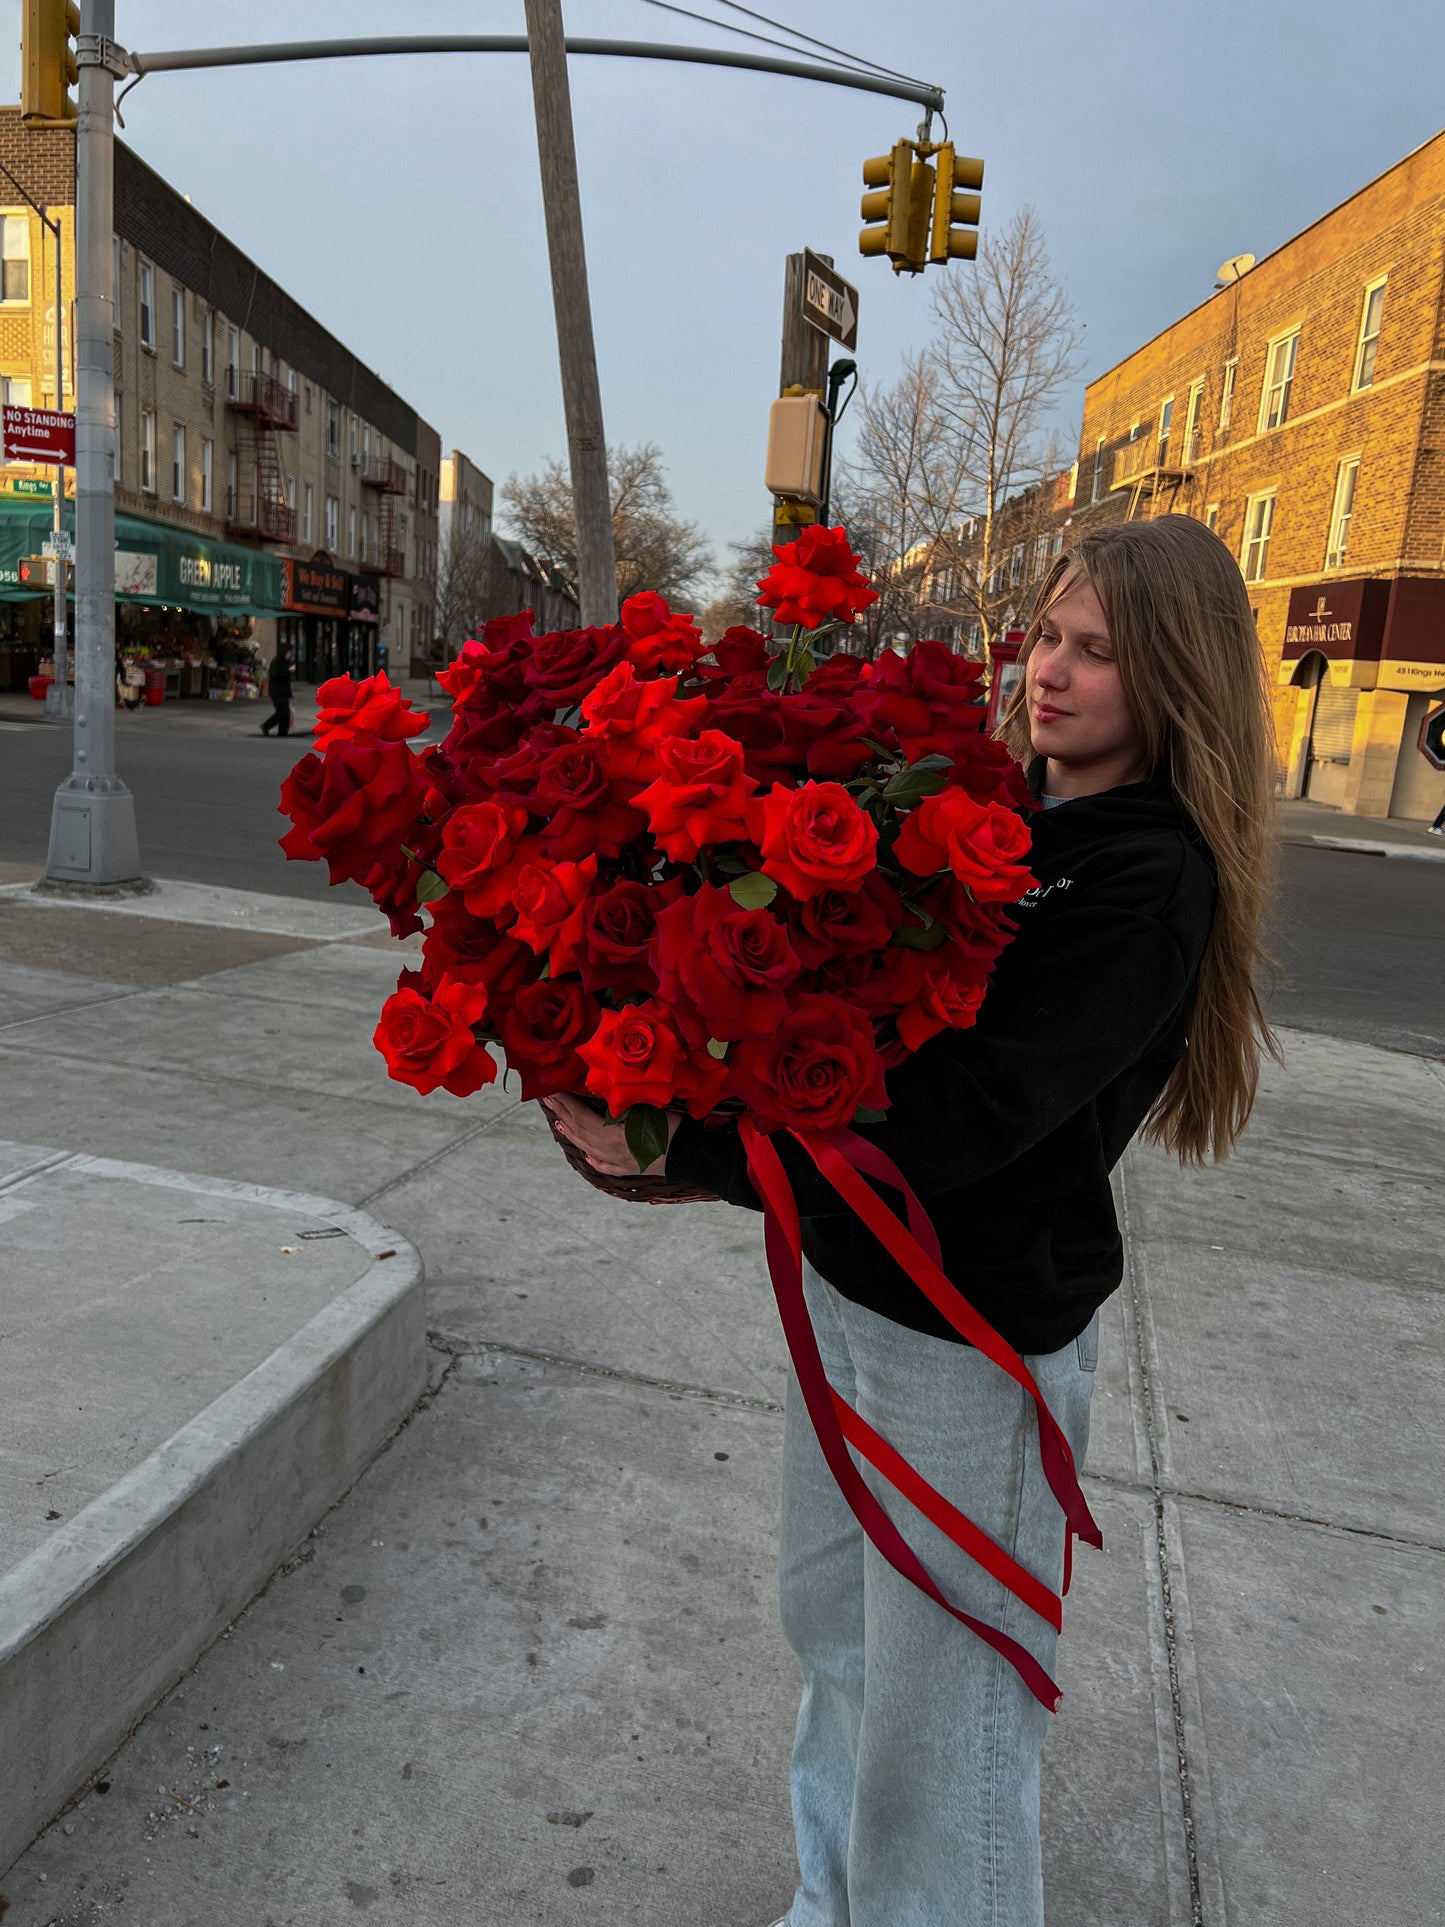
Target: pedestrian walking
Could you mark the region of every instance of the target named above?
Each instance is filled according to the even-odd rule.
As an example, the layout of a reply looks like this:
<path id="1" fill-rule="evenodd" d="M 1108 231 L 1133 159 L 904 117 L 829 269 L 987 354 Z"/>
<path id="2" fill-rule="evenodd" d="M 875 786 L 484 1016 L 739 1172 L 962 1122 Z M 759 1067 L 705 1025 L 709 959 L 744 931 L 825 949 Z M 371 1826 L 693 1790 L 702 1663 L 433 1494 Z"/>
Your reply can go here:
<path id="1" fill-rule="evenodd" d="M 887 1121 L 857 1128 L 892 1157 L 930 1213 L 948 1276 L 1025 1360 L 1081 1465 L 1087 1441 L 1100 1307 L 1122 1281 L 1123 1257 L 1108 1175 L 1138 1130 L 1189 1164 L 1226 1156 L 1253 1108 L 1262 1046 L 1274 1050 L 1253 983 L 1271 864 L 1272 768 L 1259 646 L 1242 577 L 1226 547 L 1194 519 L 1169 516 L 1086 534 L 1049 571 L 1019 655 L 1023 674 L 1000 727 L 1035 796 L 1030 889 L 973 1029 L 944 1031 L 889 1074 Z M 1043 1927 L 1039 1768 L 1050 1717 L 1004 1658 L 896 1572 L 865 1536 L 828 1469 L 790 1372 L 784 1428 L 780 1587 L 783 1626 L 803 1674 L 790 1780 L 800 1882 L 780 1927 Z M 783 1132 L 773 1140 L 799 1202 L 811 1317 L 831 1384 L 931 1484 L 1050 1589 L 1063 1581 L 1066 1525 L 1045 1478 L 1032 1399 L 954 1331 Z M 951 1602 L 1053 1666 L 1057 1634 L 865 1466 L 869 1483 Z M 680 1118 L 654 1171 L 759 1210 L 736 1126 Z M 621 1131 L 570 1098 L 549 1098 L 558 1123 L 601 1173 L 636 1173 Z"/>
<path id="2" fill-rule="evenodd" d="M 289 652 L 285 645 L 280 645 L 268 671 L 268 691 L 272 704 L 272 714 L 261 723 L 261 733 L 268 736 L 274 727 L 281 738 L 289 735 L 291 722 L 292 670 Z"/>
<path id="3" fill-rule="evenodd" d="M 1439 835 L 1445 835 L 1445 805 L 1443 805 L 1434 820 L 1427 828 L 1427 833 Z"/>

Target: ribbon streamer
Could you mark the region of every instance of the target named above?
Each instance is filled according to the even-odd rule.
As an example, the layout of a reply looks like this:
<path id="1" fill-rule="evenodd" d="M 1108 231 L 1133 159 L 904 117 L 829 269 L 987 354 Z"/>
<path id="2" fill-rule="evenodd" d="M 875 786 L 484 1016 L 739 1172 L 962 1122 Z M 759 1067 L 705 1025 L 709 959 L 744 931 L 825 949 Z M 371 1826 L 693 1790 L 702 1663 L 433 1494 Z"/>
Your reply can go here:
<path id="1" fill-rule="evenodd" d="M 751 1178 L 763 1204 L 766 1252 L 781 1320 L 804 1402 L 826 1462 L 863 1531 L 890 1565 L 1008 1661 L 1037 1700 L 1050 1712 L 1058 1711 L 1063 1695 L 1043 1667 L 1018 1641 L 949 1603 L 852 1461 L 850 1445 L 957 1546 L 1057 1632 L 1062 1624 L 1062 1600 L 933 1487 L 834 1390 L 826 1376 L 803 1294 L 801 1228 L 794 1194 L 774 1144 L 747 1118 L 739 1124 Z M 1103 1540 L 1079 1486 L 1071 1449 L 1023 1360 L 954 1287 L 943 1272 L 937 1234 L 911 1187 L 886 1154 L 848 1130 L 829 1136 L 794 1131 L 794 1137 L 840 1196 L 898 1259 L 916 1284 L 957 1331 L 1021 1386 L 1036 1406 L 1045 1476 L 1066 1518 L 1063 1593 L 1068 1591 L 1073 1533 L 1098 1546 Z M 903 1196 L 908 1223 L 902 1223 L 864 1180 L 865 1176 L 890 1186 Z"/>

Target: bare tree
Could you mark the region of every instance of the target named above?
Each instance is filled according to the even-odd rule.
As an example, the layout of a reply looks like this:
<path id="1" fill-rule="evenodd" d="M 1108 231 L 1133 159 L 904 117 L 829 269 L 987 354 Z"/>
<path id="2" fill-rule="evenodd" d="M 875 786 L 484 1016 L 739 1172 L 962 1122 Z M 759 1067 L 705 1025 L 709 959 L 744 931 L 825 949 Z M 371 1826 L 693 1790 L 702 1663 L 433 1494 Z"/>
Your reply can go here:
<path id="1" fill-rule="evenodd" d="M 909 361 L 893 387 L 866 395 L 849 482 L 888 532 L 890 595 L 919 625 L 950 628 L 985 648 L 1017 614 L 1040 535 L 1054 517 L 1058 448 L 1049 433 L 1050 418 L 1076 369 L 1079 338 L 1072 311 L 1051 272 L 1038 215 L 1024 207 L 997 238 L 986 241 L 975 266 L 947 271 L 934 290 L 937 337 L 925 352 Z"/>
<path id="2" fill-rule="evenodd" d="M 768 613 L 757 605 L 757 585 L 774 561 L 771 529 L 765 529 L 746 542 L 731 544 L 732 560 L 720 573 L 721 583 L 717 593 L 702 611 L 701 621 L 704 635 L 710 643 L 714 641 L 730 626 L 747 626 L 767 633 L 770 626 Z"/>
<path id="3" fill-rule="evenodd" d="M 438 542 L 435 617 L 437 637 L 443 645 L 443 654 L 450 660 L 466 639 L 477 634 L 491 611 L 488 606 L 491 537 L 489 525 L 476 524 L 470 529 L 464 529 L 455 510 L 450 525 Z"/>
<path id="4" fill-rule="evenodd" d="M 620 599 L 643 590 L 655 590 L 672 602 L 686 604 L 696 593 L 699 578 L 713 561 L 700 529 L 676 515 L 665 477 L 661 451 L 651 443 L 609 449 L 608 462 Z M 548 460 L 540 474 L 510 478 L 501 493 L 519 540 L 537 556 L 556 566 L 574 592 L 577 581 L 576 534 L 569 472 L 563 461 Z"/>

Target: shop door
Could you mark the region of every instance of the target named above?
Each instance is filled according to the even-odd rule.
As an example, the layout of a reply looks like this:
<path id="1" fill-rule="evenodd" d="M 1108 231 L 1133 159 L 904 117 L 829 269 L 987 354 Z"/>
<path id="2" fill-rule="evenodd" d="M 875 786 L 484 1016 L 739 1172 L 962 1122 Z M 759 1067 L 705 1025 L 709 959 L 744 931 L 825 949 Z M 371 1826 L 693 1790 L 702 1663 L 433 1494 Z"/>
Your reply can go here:
<path id="1" fill-rule="evenodd" d="M 1310 737 L 1308 774 L 1305 793 L 1310 799 L 1339 807 L 1343 801 L 1351 753 L 1359 691 L 1354 688 L 1339 688 L 1326 681 L 1318 689 Z"/>

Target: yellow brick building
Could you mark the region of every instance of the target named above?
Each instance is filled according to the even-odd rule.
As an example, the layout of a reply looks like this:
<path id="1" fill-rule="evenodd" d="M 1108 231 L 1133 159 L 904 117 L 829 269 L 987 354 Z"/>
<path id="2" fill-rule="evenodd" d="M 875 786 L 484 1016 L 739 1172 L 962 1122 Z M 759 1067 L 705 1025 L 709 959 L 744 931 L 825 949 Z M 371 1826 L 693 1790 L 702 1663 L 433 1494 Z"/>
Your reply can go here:
<path id="1" fill-rule="evenodd" d="M 1213 526 L 1239 557 L 1275 688 L 1282 789 L 1355 813 L 1430 818 L 1445 802 L 1445 777 L 1418 749 L 1423 723 L 1445 699 L 1445 139 L 1442 132 L 1263 260 L 1240 257 L 1211 297 L 1087 387 L 1073 518 L 1074 536 L 1101 522 L 1180 511 Z"/>

